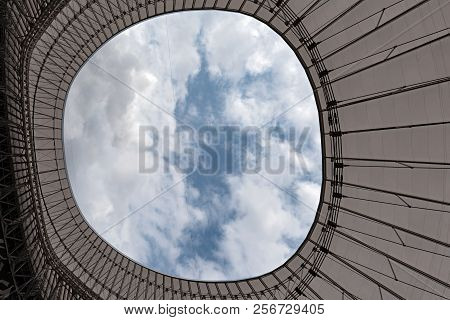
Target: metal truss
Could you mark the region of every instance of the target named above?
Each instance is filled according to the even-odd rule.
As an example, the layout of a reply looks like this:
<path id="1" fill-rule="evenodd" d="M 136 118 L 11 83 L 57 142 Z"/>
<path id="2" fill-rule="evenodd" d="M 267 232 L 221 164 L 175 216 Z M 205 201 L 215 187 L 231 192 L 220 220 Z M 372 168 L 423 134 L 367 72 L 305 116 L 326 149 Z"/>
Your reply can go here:
<path id="1" fill-rule="evenodd" d="M 1 211 L 0 274 L 9 286 L 1 294 L 10 298 L 81 299 L 409 299 L 414 298 L 445 299 L 450 297 L 450 191 L 450 145 L 448 141 L 450 118 L 449 95 L 450 63 L 447 57 L 450 49 L 449 35 L 450 1 L 430 0 L 419 1 L 397 0 L 367 1 L 311 0 L 110 0 L 3 1 L 1 9 L 1 52 L 3 64 L 1 69 L 0 162 Z M 323 158 L 323 181 L 320 205 L 311 231 L 294 256 L 277 269 L 258 277 L 238 281 L 210 282 L 181 279 L 150 270 L 134 262 L 113 248 L 87 225 L 73 198 L 66 172 L 62 139 L 62 127 L 64 103 L 71 82 L 85 61 L 105 42 L 119 32 L 145 19 L 172 12 L 207 9 L 222 10 L 246 14 L 268 25 L 288 43 L 306 70 L 315 94 L 321 126 Z"/>

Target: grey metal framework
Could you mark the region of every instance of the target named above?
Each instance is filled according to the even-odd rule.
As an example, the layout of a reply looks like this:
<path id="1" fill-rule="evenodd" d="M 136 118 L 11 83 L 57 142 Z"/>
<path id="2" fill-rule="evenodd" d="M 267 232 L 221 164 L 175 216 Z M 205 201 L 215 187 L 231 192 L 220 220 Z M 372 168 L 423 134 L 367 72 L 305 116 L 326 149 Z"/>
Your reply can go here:
<path id="1" fill-rule="evenodd" d="M 1 225 L 0 232 L 0 296 L 4 298 L 89 299 L 431 299 L 450 298 L 450 45 L 450 0 L 94 0 L 2 0 L 0 6 L 1 42 L 0 95 L 0 192 Z M 162 274 L 141 266 L 114 249 L 89 227 L 76 205 L 67 179 L 61 130 L 64 104 L 69 86 L 85 61 L 107 40 L 122 30 L 145 19 L 172 11 L 211 9 L 239 12 L 254 17 L 271 27 L 291 46 L 306 69 L 314 91 L 321 123 L 323 158 L 323 183 L 320 203 L 312 229 L 294 256 L 277 269 L 258 277 L 238 281 L 220 282 L 191 281 Z"/>

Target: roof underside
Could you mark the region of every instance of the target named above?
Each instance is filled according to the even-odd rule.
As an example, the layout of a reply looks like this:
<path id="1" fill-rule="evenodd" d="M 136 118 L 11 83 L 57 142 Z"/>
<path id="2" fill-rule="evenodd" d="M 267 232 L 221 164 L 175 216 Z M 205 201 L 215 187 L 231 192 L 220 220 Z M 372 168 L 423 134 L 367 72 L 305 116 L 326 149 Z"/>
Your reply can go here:
<path id="1" fill-rule="evenodd" d="M 7 77 L 9 136 L 14 164 L 15 184 L 21 223 L 35 284 L 43 298 L 163 299 L 239 298 L 264 299 L 427 299 L 450 298 L 450 40 L 450 0 L 331 0 L 327 1 L 285 0 L 170 0 L 162 1 L 132 0 L 91 0 L 50 1 L 27 0 L 23 1 L 7 1 L 9 20 L 6 41 L 8 53 L 6 63 Z M 89 227 L 76 205 L 67 179 L 62 142 L 63 108 L 70 84 L 83 64 L 103 43 L 122 30 L 138 22 L 161 14 L 190 9 L 213 9 L 240 12 L 258 19 L 272 28 L 291 46 L 306 69 L 315 92 L 321 126 L 324 167 L 321 201 L 312 230 L 296 254 L 276 270 L 256 278 L 226 282 L 208 282 L 184 280 L 152 271 L 132 261 L 109 245 Z"/>

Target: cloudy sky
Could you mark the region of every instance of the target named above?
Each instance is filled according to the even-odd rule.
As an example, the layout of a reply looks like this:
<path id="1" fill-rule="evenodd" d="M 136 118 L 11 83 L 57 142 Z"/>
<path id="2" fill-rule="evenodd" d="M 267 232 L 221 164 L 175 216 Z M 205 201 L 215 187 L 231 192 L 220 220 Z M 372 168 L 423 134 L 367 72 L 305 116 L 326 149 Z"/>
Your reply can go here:
<path id="1" fill-rule="evenodd" d="M 318 116 L 311 88 L 300 63 L 284 41 L 266 26 L 246 16 L 220 12 L 193 12 L 167 15 L 141 23 L 123 32 L 104 45 L 81 70 L 71 87 L 65 111 L 64 140 L 67 165 L 72 188 L 77 202 L 87 221 L 111 244 L 134 260 L 161 272 L 186 278 L 209 280 L 230 280 L 259 275 L 276 268 L 292 256 L 309 231 L 319 201 L 321 178 L 321 154 Z M 207 126 L 203 147 L 199 142 L 199 132 Z M 243 163 L 258 170 L 244 170 Z M 204 152 L 205 144 L 210 146 L 209 153 Z M 243 131 L 248 133 L 243 143 Z"/>

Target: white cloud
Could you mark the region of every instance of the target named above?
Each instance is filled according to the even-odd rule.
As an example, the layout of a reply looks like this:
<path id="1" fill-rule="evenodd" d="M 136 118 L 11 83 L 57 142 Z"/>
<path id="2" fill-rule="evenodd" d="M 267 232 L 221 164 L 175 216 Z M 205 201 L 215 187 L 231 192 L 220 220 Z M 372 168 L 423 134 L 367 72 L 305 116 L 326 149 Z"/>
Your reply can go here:
<path id="1" fill-rule="evenodd" d="M 312 208 L 316 208 L 320 191 L 320 140 L 317 113 L 313 98 L 306 99 L 276 122 L 284 126 L 311 127 L 311 139 L 303 151 L 303 157 L 314 179 L 303 177 L 297 166 L 295 172 L 284 171 L 274 175 L 266 168 L 260 173 L 281 187 L 291 192 L 291 196 L 257 175 L 228 176 L 225 180 L 230 192 L 228 200 L 211 190 L 208 194 L 211 210 L 191 204 L 202 199 L 201 191 L 184 180 L 181 172 L 143 174 L 138 172 L 139 125 L 152 125 L 160 129 L 160 135 L 164 127 L 170 128 L 169 136 L 173 138 L 177 121 L 159 108 L 173 114 L 177 105 L 189 96 L 187 82 L 200 72 L 201 62 L 199 43 L 204 46 L 209 71 L 214 77 L 231 83 L 226 89 L 224 120 L 242 125 L 260 125 L 311 93 L 306 76 L 299 72 L 301 66 L 285 43 L 266 26 L 244 15 L 216 13 L 193 13 L 164 16 L 129 29 L 106 44 L 93 58 L 94 62 L 135 89 L 139 95 L 112 78 L 92 64 L 86 64 L 72 86 L 67 103 L 65 118 L 65 149 L 70 178 L 77 202 L 89 223 L 100 232 L 150 200 L 155 200 L 103 235 L 110 243 L 132 258 L 166 272 L 189 278 L 216 279 L 233 279 L 256 275 L 269 271 L 284 262 L 295 250 L 306 234 L 315 213 L 299 204 L 292 196 L 296 196 Z M 213 222 L 220 230 L 220 240 L 209 260 L 195 252 L 183 260 L 182 242 L 186 247 L 191 233 L 202 228 L 207 228 Z M 286 142 L 271 143 L 272 158 L 292 152 L 292 146 Z M 234 217 L 220 216 L 219 208 L 234 211 Z M 198 107 L 189 110 L 189 117 L 198 116 Z M 178 183 L 169 192 L 157 197 L 174 183 Z M 157 107 L 144 98 L 140 94 L 150 99 Z M 253 81 L 247 81 L 249 75 L 254 77 Z"/>

